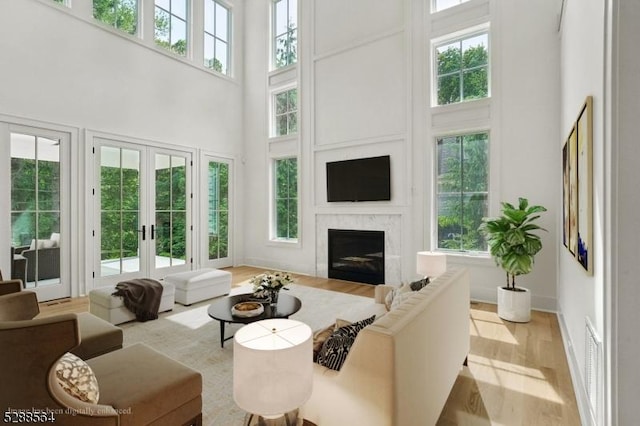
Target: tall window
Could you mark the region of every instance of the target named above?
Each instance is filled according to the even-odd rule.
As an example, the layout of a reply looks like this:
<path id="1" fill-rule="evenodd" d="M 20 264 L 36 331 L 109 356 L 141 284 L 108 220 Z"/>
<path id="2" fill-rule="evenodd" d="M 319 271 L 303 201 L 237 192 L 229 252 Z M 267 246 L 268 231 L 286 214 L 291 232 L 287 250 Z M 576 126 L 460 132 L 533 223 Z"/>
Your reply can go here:
<path id="1" fill-rule="evenodd" d="M 226 163 L 210 161 L 208 165 L 208 255 L 207 259 L 218 259 L 228 257 L 229 226 L 229 165 Z"/>
<path id="2" fill-rule="evenodd" d="M 95 19 L 129 34 L 136 34 L 138 22 L 138 0 L 93 0 L 93 16 Z M 63 0 L 56 2 L 63 3 Z"/>
<path id="3" fill-rule="evenodd" d="M 465 2 L 469 0 L 433 0 L 433 11 L 436 12 L 456 6 Z"/>
<path id="4" fill-rule="evenodd" d="M 273 48 L 273 60 L 275 68 L 280 68 L 297 62 L 297 0 L 275 0 L 273 8 L 273 36 L 272 40 Z"/>
<path id="5" fill-rule="evenodd" d="M 212 0 L 205 0 L 204 39 L 204 66 L 224 74 L 229 74 L 229 61 L 230 23 L 230 13 L 228 9 L 216 1 Z"/>
<path id="6" fill-rule="evenodd" d="M 435 46 L 436 66 L 437 106 L 488 97 L 488 86 L 489 53 L 488 40 L 488 33 L 484 32 L 463 38 L 445 42 Z"/>
<path id="7" fill-rule="evenodd" d="M 277 93 L 274 96 L 274 136 L 283 136 L 296 133 L 297 131 L 297 88 L 292 89 Z"/>
<path id="8" fill-rule="evenodd" d="M 24 134 L 11 133 L 11 221 L 12 245 L 17 253 L 21 254 L 26 259 L 24 270 L 20 271 L 20 276 L 28 287 L 39 286 L 38 282 L 57 283 L 60 279 L 60 245 L 61 195 L 60 140 Z"/>
<path id="9" fill-rule="evenodd" d="M 155 0 L 155 43 L 182 56 L 186 56 L 187 50 L 187 12 L 187 0 Z"/>
<path id="10" fill-rule="evenodd" d="M 274 202 L 275 214 L 275 239 L 296 240 L 298 236 L 298 222 L 297 199 L 298 195 L 297 182 L 297 158 L 286 158 L 280 159 L 274 161 L 274 192 L 275 198 Z"/>
<path id="11" fill-rule="evenodd" d="M 438 248 L 462 251 L 486 251 L 487 247 L 484 239 L 478 231 L 482 218 L 488 215 L 488 199 L 489 143 L 488 133 L 478 133 L 443 137 L 437 139 L 437 190 Z"/>

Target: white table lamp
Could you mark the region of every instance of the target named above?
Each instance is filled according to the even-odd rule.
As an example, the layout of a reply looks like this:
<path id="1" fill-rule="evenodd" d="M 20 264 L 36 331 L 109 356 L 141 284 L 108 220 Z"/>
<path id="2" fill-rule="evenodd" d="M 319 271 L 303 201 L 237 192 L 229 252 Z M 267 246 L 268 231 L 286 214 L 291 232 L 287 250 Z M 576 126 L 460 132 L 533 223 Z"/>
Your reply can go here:
<path id="1" fill-rule="evenodd" d="M 440 252 L 425 251 L 417 252 L 416 265 L 417 265 L 416 270 L 418 274 L 424 277 L 435 278 L 446 272 L 447 264 L 445 254 Z"/>
<path id="2" fill-rule="evenodd" d="M 234 338 L 233 391 L 234 399 L 238 406 L 247 412 L 246 424 L 269 425 L 283 424 L 288 425 L 298 424 L 297 409 L 305 403 L 311 395 L 313 380 L 312 347 L 312 332 L 309 326 L 301 322 L 287 319 L 268 319 L 249 324 L 236 331 Z"/>

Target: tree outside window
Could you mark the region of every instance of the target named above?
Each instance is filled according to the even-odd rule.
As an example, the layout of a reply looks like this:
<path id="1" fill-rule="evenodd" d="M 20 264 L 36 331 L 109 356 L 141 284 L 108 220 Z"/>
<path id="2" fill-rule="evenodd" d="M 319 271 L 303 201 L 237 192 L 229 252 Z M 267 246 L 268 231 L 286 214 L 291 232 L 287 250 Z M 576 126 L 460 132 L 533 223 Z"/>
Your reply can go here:
<path id="1" fill-rule="evenodd" d="M 273 47 L 273 59 L 275 68 L 281 68 L 297 62 L 297 0 L 275 0 L 273 8 L 273 37 L 272 41 Z"/>
<path id="2" fill-rule="evenodd" d="M 156 44 L 182 56 L 186 56 L 187 50 L 187 12 L 188 14 L 187 0 L 155 0 L 155 40 Z"/>
<path id="3" fill-rule="evenodd" d="M 275 94 L 274 99 L 274 123 L 275 127 L 274 136 L 283 136 L 296 133 L 297 131 L 297 88 L 292 89 Z"/>
<path id="4" fill-rule="evenodd" d="M 122 31 L 133 35 L 136 34 L 138 23 L 138 0 L 93 0 L 93 17 L 97 20 Z M 64 0 L 55 0 L 59 3 L 64 3 Z"/>
<path id="5" fill-rule="evenodd" d="M 204 66 L 224 74 L 229 74 L 230 31 L 230 12 L 227 8 L 216 1 L 212 0 L 205 0 L 204 39 Z"/>
<path id="6" fill-rule="evenodd" d="M 438 248 L 460 251 L 487 251 L 487 245 L 483 236 L 478 232 L 478 228 L 482 222 L 482 218 L 488 215 L 488 179 L 489 165 L 488 161 L 489 141 L 488 132 L 444 137 L 437 139 L 437 192 Z"/>
<path id="7" fill-rule="evenodd" d="M 488 77 L 489 65 L 488 32 L 452 41 L 448 41 L 439 45 L 435 49 L 437 68 L 436 80 L 437 84 L 437 105 L 443 105 L 488 97 Z"/>
<path id="8" fill-rule="evenodd" d="M 298 220 L 297 199 L 298 195 L 297 174 L 297 158 L 275 159 L 274 167 L 275 221 L 275 235 L 276 239 L 292 240 L 297 240 L 298 234 Z"/>

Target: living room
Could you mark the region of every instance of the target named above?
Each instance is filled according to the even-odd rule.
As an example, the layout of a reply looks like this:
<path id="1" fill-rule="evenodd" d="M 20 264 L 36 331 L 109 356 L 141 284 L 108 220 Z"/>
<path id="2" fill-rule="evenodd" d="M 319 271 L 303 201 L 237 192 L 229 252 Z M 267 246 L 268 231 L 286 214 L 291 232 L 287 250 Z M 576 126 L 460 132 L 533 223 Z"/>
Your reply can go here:
<path id="1" fill-rule="evenodd" d="M 632 122 L 638 84 L 633 77 L 639 63 L 633 52 L 635 6 L 621 2 L 470 0 L 434 13 L 429 1 L 299 2 L 297 13 L 297 58 L 277 68 L 272 46 L 272 1 L 221 2 L 230 13 L 227 57 L 214 56 L 224 66 L 208 68 L 203 18 L 204 2 L 192 1 L 187 51 L 168 51 L 154 41 L 154 1 L 141 0 L 138 31 L 132 35 L 94 20 L 91 2 L 26 1 L 3 2 L 0 9 L 5 82 L 0 89 L 0 145 L 6 164 L 0 170 L 2 193 L 11 194 L 11 135 L 34 133 L 60 141 L 62 190 L 60 277 L 71 298 L 84 295 L 94 288 L 117 281 L 119 275 L 95 274 L 100 262 L 94 232 L 100 227 L 99 208 L 92 196 L 99 167 L 93 149 L 142 150 L 149 166 L 153 155 L 168 155 L 192 160 L 190 189 L 194 197 L 188 223 L 196 230 L 189 238 L 184 259 L 193 259 L 193 267 L 255 266 L 326 278 L 328 228 L 385 230 L 386 283 L 395 284 L 416 278 L 415 252 L 440 249 L 437 203 L 438 140 L 449 136 L 488 133 L 487 215 L 498 215 L 501 200 L 514 202 L 522 195 L 549 209 L 542 219 L 543 245 L 532 274 L 522 278 L 522 285 L 531 289 L 534 310 L 557 312 L 583 424 L 629 424 L 635 411 L 632 397 L 640 382 L 631 363 L 640 350 L 632 327 L 638 291 L 632 282 L 639 263 L 633 259 L 636 196 Z M 587 95 L 594 98 L 594 275 L 587 275 L 562 244 L 562 146 Z M 480 99 L 440 106 L 432 53 L 449 42 L 486 33 L 488 93 Z M 391 200 L 375 202 L 329 203 L 326 191 L 326 162 L 390 155 L 391 163 Z M 217 259 L 207 256 L 206 225 L 206 166 L 211 163 L 229 165 L 229 252 Z M 470 270 L 472 300 L 496 302 L 496 287 L 505 281 L 502 273 L 482 250 L 447 250 L 448 264 Z M 280 160 L 296 159 L 297 192 L 286 200 L 296 206 L 294 219 L 283 235 L 274 226 L 278 214 L 274 206 L 273 171 Z M 285 111 L 298 119 L 283 131 L 274 125 L 276 95 L 297 89 L 297 104 Z M 586 321 L 598 337 L 595 393 L 587 394 Z M 11 211 L 6 206 L 0 228 L 0 240 L 12 245 Z M 162 277 L 161 269 L 144 265 L 149 276 Z M 0 259 L 0 270 L 9 271 L 12 266 L 9 257 Z M 183 261 L 177 269 L 191 267 Z"/>

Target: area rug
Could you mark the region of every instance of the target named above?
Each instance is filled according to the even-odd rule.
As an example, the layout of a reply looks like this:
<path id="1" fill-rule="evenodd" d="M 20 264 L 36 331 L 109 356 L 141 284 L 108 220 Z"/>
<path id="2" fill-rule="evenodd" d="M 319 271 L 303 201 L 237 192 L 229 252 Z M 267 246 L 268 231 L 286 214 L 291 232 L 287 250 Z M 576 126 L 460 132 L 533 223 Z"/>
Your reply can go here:
<path id="1" fill-rule="evenodd" d="M 124 346 L 142 342 L 200 372 L 203 377 L 203 425 L 228 426 L 242 425 L 245 413 L 234 403 L 232 370 L 233 366 L 233 340 L 226 341 L 224 349 L 220 348 L 219 323 L 208 316 L 207 311 L 210 301 L 205 301 L 188 307 L 176 304 L 171 312 L 161 313 L 159 319 L 143 323 L 133 322 L 120 325 L 124 331 Z M 301 310 L 289 318 L 307 323 L 313 331 L 330 325 L 340 313 L 360 309 L 374 301 L 370 298 L 291 284 L 288 294 L 298 297 L 302 302 Z M 228 337 L 242 325 L 228 325 L 225 332 Z"/>

